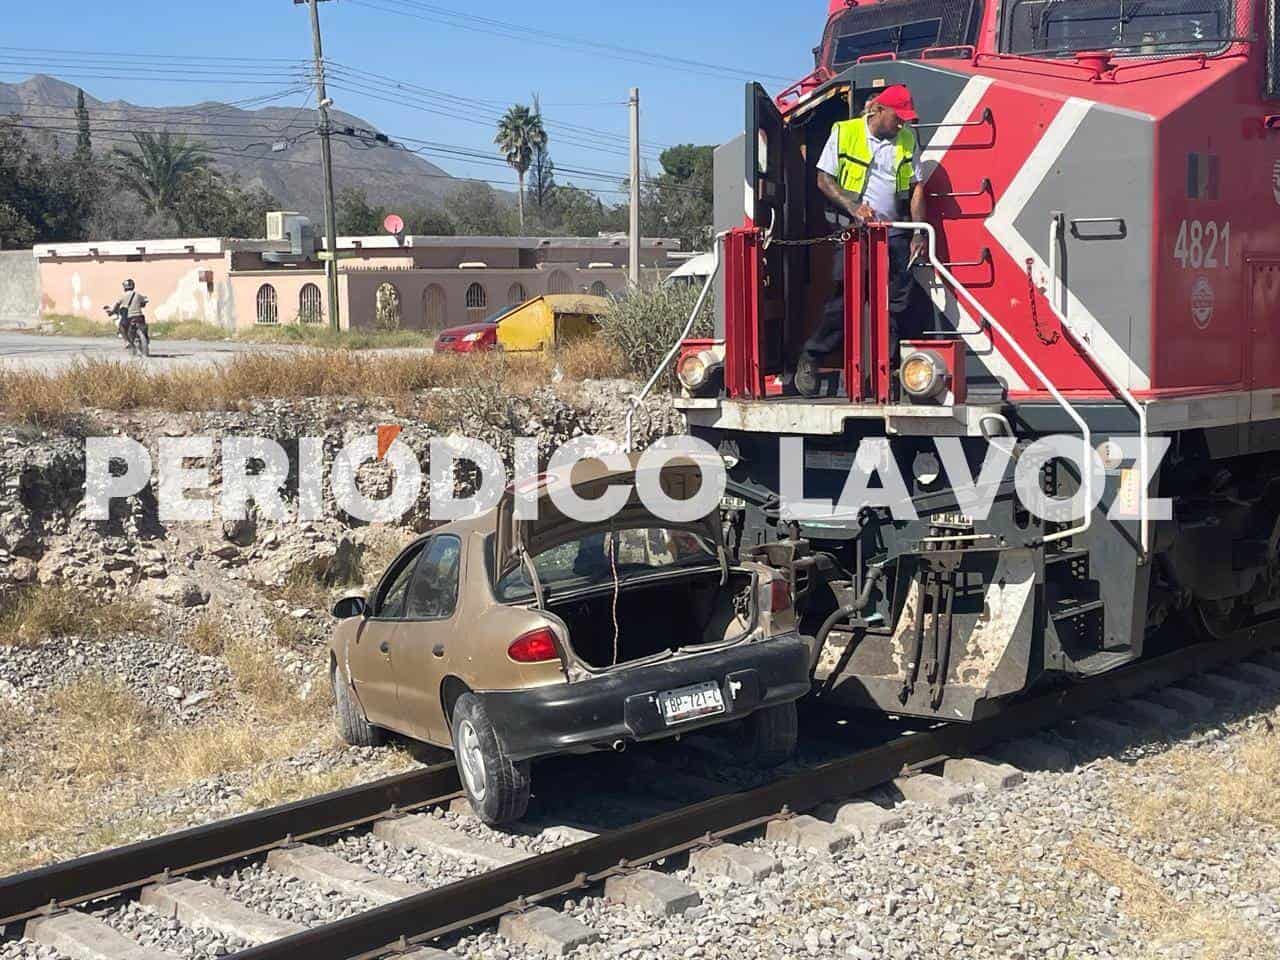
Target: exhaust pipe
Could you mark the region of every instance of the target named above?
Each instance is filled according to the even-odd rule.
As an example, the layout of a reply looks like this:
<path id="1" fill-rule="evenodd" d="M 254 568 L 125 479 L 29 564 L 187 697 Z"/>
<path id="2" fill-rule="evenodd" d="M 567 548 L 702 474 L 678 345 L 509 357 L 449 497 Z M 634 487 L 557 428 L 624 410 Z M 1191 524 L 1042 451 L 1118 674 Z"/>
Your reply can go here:
<path id="1" fill-rule="evenodd" d="M 627 743 L 623 740 L 619 739 L 612 743 L 611 747 L 614 752 L 621 754 L 627 749 Z"/>

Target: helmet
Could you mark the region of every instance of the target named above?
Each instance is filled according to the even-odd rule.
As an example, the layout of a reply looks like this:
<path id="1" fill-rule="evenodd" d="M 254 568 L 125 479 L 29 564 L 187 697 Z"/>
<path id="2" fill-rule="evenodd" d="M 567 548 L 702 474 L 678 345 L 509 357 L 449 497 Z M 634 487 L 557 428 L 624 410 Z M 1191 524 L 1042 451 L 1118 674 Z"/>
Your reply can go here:
<path id="1" fill-rule="evenodd" d="M 133 279 L 128 279 L 124 282 L 123 287 L 125 291 L 133 291 L 135 288 L 135 283 Z"/>

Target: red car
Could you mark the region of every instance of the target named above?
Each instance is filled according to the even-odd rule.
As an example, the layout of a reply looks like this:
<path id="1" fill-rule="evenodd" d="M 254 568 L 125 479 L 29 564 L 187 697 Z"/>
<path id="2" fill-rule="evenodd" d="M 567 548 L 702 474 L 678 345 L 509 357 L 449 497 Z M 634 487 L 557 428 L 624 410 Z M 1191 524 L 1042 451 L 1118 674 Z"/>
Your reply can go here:
<path id="1" fill-rule="evenodd" d="M 499 322 L 521 305 L 505 307 L 479 323 L 462 325 L 446 329 L 438 335 L 435 344 L 435 353 L 471 353 L 492 350 L 497 344 Z"/>

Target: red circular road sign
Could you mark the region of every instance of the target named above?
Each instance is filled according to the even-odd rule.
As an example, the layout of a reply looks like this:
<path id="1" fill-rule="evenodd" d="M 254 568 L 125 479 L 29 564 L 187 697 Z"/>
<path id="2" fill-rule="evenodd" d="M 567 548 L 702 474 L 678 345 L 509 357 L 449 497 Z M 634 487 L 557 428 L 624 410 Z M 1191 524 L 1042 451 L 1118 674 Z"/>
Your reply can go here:
<path id="1" fill-rule="evenodd" d="M 405 226 L 403 219 L 399 215 L 391 214 L 384 219 L 384 228 L 387 233 L 395 235 L 399 235 L 404 232 Z"/>

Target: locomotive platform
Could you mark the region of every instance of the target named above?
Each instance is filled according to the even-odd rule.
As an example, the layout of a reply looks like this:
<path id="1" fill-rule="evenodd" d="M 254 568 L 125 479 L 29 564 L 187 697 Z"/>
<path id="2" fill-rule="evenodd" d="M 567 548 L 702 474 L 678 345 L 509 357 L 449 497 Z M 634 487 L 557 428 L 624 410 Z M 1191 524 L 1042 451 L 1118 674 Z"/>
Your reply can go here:
<path id="1" fill-rule="evenodd" d="M 674 406 L 685 415 L 690 427 L 758 433 L 823 436 L 840 435 L 849 420 L 881 421 L 889 435 L 976 437 L 984 436 L 983 423 L 1004 423 L 1000 403 L 945 406 L 855 403 L 839 398 L 787 398 L 754 401 L 677 398 Z"/>

